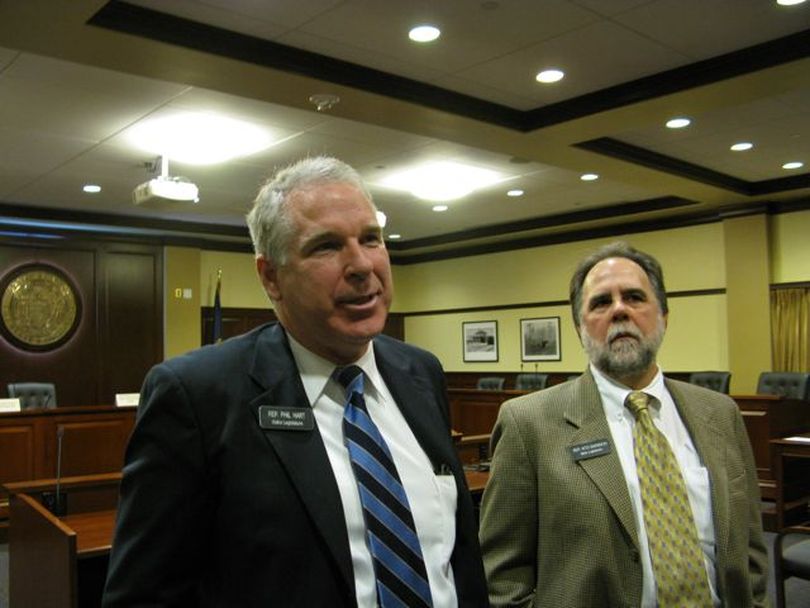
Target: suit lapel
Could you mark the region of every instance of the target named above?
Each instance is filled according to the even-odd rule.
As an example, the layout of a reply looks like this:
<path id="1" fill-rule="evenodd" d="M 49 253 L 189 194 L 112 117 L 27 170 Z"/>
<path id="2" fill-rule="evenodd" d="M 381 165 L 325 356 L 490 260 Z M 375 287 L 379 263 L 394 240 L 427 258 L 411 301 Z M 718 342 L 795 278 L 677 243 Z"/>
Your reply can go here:
<path id="1" fill-rule="evenodd" d="M 340 495 L 322 438 L 316 427 L 314 431 L 265 431 L 264 435 L 288 473 L 288 479 L 295 488 L 313 521 L 323 537 L 334 558 L 336 566 L 342 574 L 353 598 L 354 578 L 347 534 Z M 262 388 L 263 392 L 248 404 L 258 425 L 259 419 L 258 408 L 264 405 L 278 405 L 288 407 L 310 407 L 309 403 L 285 335 L 279 324 L 265 332 L 258 341 L 250 375 Z"/>
<path id="2" fill-rule="evenodd" d="M 689 433 L 696 450 L 709 474 L 709 478 L 715 534 L 715 540 L 717 548 L 726 547 L 730 530 L 727 478 L 722 472 L 726 470 L 725 455 L 726 440 L 712 418 L 713 408 L 696 394 L 687 394 L 689 387 L 684 387 L 667 380 L 666 385 L 678 409 L 681 418 Z"/>
<path id="3" fill-rule="evenodd" d="M 444 431 L 448 428 L 448 422 L 442 418 L 440 406 L 437 401 L 436 388 L 429 379 L 415 372 L 410 357 L 398 356 L 391 344 L 382 339 L 377 339 L 374 344 L 377 366 L 399 408 L 417 440 L 435 468 L 441 464 L 452 464 L 454 457 L 448 450 L 450 444 Z"/>
<path id="4" fill-rule="evenodd" d="M 639 546 L 634 513 L 626 482 L 602 405 L 599 393 L 590 371 L 586 371 L 574 384 L 572 397 L 564 415 L 567 421 L 575 427 L 568 448 L 607 439 L 611 442 L 611 451 L 608 455 L 579 460 L 578 464 L 591 479 L 603 495 L 615 513 L 624 530 L 635 546 Z"/>

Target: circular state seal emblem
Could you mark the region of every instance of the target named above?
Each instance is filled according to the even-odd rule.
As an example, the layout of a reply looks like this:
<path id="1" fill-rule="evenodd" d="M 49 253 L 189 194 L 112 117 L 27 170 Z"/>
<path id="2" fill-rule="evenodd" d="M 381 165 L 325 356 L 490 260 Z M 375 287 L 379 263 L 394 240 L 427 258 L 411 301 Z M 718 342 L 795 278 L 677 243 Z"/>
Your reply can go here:
<path id="1" fill-rule="evenodd" d="M 27 350 L 40 351 L 51 350 L 61 345 L 71 337 L 77 328 L 80 317 L 80 303 L 76 291 L 67 276 L 54 267 L 36 264 L 19 267 L 7 275 L 0 284 L 2 288 L 2 298 L 0 302 L 0 329 L 5 337 L 17 346 Z"/>

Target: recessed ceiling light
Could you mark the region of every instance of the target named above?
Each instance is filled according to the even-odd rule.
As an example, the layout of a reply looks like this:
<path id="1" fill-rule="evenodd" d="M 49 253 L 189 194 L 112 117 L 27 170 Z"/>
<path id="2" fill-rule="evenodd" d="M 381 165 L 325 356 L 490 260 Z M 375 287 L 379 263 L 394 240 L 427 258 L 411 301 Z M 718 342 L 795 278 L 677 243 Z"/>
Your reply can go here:
<path id="1" fill-rule="evenodd" d="M 777 4 L 783 6 L 791 6 L 800 4 L 806 1 L 804 0 L 777 0 Z"/>
<path id="2" fill-rule="evenodd" d="M 564 71 L 555 68 L 551 68 L 540 71 L 536 76 L 537 81 L 545 84 L 556 83 L 563 79 L 565 75 Z"/>
<path id="3" fill-rule="evenodd" d="M 524 191 L 521 189 L 512 189 L 507 192 L 507 196 L 512 197 L 519 197 L 523 195 Z"/>
<path id="4" fill-rule="evenodd" d="M 599 175 L 594 173 L 585 173 L 580 176 L 581 181 L 594 181 L 599 179 Z"/>
<path id="5" fill-rule="evenodd" d="M 101 186 L 94 184 L 87 184 L 83 186 L 83 191 L 87 193 L 97 193 L 101 191 Z"/>
<path id="6" fill-rule="evenodd" d="M 749 150 L 753 148 L 753 143 L 749 142 L 739 142 L 730 146 L 730 150 L 735 151 L 745 151 Z"/>
<path id="7" fill-rule="evenodd" d="M 391 174 L 379 183 L 383 186 L 409 192 L 418 198 L 431 201 L 448 201 L 461 198 L 476 190 L 489 186 L 502 180 L 508 176 L 495 171 L 451 161 L 425 162 L 420 165 Z"/>
<path id="8" fill-rule="evenodd" d="M 388 235 L 388 238 L 392 240 L 396 240 L 401 238 L 401 235 L 396 233 L 394 234 L 393 234 Z"/>
<path id="9" fill-rule="evenodd" d="M 441 31 L 437 27 L 430 25 L 423 25 L 412 28 L 409 32 L 409 38 L 413 41 L 422 43 L 431 42 L 439 38 Z"/>
<path id="10" fill-rule="evenodd" d="M 448 210 L 448 205 L 436 205 L 431 208 L 435 212 L 443 212 Z"/>
<path id="11" fill-rule="evenodd" d="M 270 133 L 264 129 L 252 124 L 213 113 L 195 112 L 188 112 L 169 115 L 141 122 L 134 126 L 129 136 L 131 142 L 139 148 L 153 154 L 165 155 L 172 161 L 176 161 L 199 165 L 209 165 L 252 154 L 268 147 L 274 143 Z"/>
<path id="12" fill-rule="evenodd" d="M 671 129 L 678 129 L 683 128 L 691 124 L 691 119 L 684 117 L 677 117 L 667 121 L 666 126 Z"/>
<path id="13" fill-rule="evenodd" d="M 378 224 L 381 228 L 385 227 L 387 223 L 387 217 L 385 213 L 381 211 L 377 210 L 379 211 L 376 211 L 376 217 Z"/>
<path id="14" fill-rule="evenodd" d="M 792 161 L 786 163 L 782 165 L 782 168 L 787 170 L 798 169 L 804 166 L 804 163 L 800 161 Z"/>

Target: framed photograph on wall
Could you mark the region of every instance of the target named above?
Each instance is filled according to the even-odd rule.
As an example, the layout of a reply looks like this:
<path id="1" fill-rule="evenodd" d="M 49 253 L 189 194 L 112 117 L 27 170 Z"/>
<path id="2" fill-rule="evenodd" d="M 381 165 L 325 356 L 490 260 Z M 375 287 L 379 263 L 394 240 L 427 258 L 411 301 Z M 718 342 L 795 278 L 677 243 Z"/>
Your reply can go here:
<path id="1" fill-rule="evenodd" d="M 520 319 L 521 331 L 521 360 L 526 361 L 561 361 L 560 317 L 547 317 L 544 318 Z"/>
<path id="2" fill-rule="evenodd" d="M 466 362 L 493 362 L 498 361 L 498 344 L 497 321 L 481 321 L 477 322 L 462 322 L 462 328 L 463 350 L 463 360 Z"/>

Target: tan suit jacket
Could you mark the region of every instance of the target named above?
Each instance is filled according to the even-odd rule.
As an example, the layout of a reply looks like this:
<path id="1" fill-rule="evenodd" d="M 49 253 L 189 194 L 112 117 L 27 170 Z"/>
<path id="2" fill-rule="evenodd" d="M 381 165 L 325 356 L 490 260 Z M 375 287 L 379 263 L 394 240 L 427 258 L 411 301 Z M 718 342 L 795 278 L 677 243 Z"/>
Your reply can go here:
<path id="1" fill-rule="evenodd" d="M 612 447 L 608 454 L 575 461 L 571 447 L 612 438 L 595 382 L 589 371 L 576 380 L 508 401 L 501 407 L 492 438 L 494 453 L 490 480 L 483 497 L 480 535 L 492 606 L 576 607 L 640 607 L 642 588 L 642 570 L 633 509 L 618 455 Z M 734 401 L 725 395 L 679 381 L 665 381 L 710 477 L 716 548 L 717 589 L 724 606 L 739 608 L 766 605 L 767 555 L 761 531 L 760 498 L 753 458 L 743 420 Z"/>

